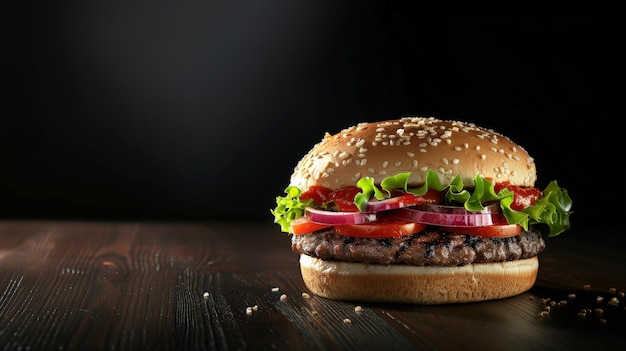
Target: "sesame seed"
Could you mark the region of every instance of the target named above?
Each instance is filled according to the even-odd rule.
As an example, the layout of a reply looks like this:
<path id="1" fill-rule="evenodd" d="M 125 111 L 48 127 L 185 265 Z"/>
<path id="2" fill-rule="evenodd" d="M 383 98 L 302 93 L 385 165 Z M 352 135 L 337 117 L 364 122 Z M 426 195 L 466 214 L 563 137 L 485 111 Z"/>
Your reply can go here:
<path id="1" fill-rule="evenodd" d="M 407 155 L 412 158 L 413 157 L 415 156 L 415 153 L 411 152 L 407 152 Z"/>
<path id="2" fill-rule="evenodd" d="M 273 292 L 278 292 L 279 290 L 279 288 L 278 287 L 274 287 L 270 290 Z"/>
<path id="3" fill-rule="evenodd" d="M 485 154 L 481 154 L 480 158 L 483 160 L 487 159 L 486 158 L 486 155 Z"/>
<path id="4" fill-rule="evenodd" d="M 343 320 L 344 325 L 345 324 L 351 324 L 352 321 L 350 319 L 346 318 Z"/>
<path id="5" fill-rule="evenodd" d="M 284 300 L 283 301 L 287 299 L 287 295 L 286 294 L 282 294 L 280 297 L 280 300 Z"/>
<path id="6" fill-rule="evenodd" d="M 447 165 L 449 164 L 448 159 L 444 157 L 444 158 L 441 159 L 442 163 L 445 163 L 443 164 Z"/>
<path id="7" fill-rule="evenodd" d="M 248 315 L 252 315 L 253 311 L 252 312 L 252 307 L 247 307 L 246 310 L 246 314 Z"/>
<path id="8" fill-rule="evenodd" d="M 388 161 L 384 161 L 382 167 L 385 168 L 388 166 Z"/>
<path id="9" fill-rule="evenodd" d="M 453 159 L 452 162 L 454 164 L 458 164 L 460 162 L 459 159 Z"/>
<path id="10" fill-rule="evenodd" d="M 204 292 L 203 294 L 203 298 L 206 299 L 210 298 L 209 297 L 209 292 Z"/>
<path id="11" fill-rule="evenodd" d="M 426 153 L 427 151 L 427 150 L 422 148 L 423 149 L 418 150 L 422 153 Z"/>
<path id="12" fill-rule="evenodd" d="M 356 306 L 355 308 L 355 312 L 362 312 L 362 307 L 360 306 Z"/>
<path id="13" fill-rule="evenodd" d="M 310 298 L 310 295 L 308 293 L 304 292 L 302 293 L 302 297 L 306 299 Z"/>

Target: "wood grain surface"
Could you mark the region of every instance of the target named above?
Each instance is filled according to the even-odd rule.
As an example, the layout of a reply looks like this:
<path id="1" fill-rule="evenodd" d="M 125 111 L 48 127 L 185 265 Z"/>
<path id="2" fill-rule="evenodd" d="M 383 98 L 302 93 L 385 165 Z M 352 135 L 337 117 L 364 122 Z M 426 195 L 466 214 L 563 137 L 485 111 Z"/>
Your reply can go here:
<path id="1" fill-rule="evenodd" d="M 206 223 L 3 221 L 0 225 L 0 347 L 4 350 L 398 350 L 601 350 L 626 348 L 626 273 L 626 253 L 621 245 L 591 245 L 576 233 L 547 239 L 548 248 L 540 257 L 540 271 L 537 283 L 529 292 L 502 300 L 465 304 L 429 306 L 340 302 L 309 295 L 300 277 L 297 255 L 290 250 L 290 239 L 271 223 Z"/>

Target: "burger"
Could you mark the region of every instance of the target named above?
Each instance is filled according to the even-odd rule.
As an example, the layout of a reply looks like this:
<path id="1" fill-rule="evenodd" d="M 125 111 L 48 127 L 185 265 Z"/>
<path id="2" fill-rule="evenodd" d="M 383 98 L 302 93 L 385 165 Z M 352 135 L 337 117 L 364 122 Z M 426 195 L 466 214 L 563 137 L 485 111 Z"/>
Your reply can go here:
<path id="1" fill-rule="evenodd" d="M 270 211 L 281 230 L 291 235 L 291 249 L 299 255 L 300 272 L 307 288 L 316 295 L 334 300 L 423 304 L 463 303 L 507 298 L 528 291 L 535 283 L 539 265 L 538 256 L 546 247 L 544 237 L 554 237 L 569 229 L 572 201 L 567 192 L 553 180 L 542 190 L 534 186 L 537 179 L 535 161 L 523 147 L 495 131 L 464 122 L 420 116 L 354 125 L 333 135 L 327 134 L 297 163 L 284 194 L 276 198 L 276 207 Z"/>

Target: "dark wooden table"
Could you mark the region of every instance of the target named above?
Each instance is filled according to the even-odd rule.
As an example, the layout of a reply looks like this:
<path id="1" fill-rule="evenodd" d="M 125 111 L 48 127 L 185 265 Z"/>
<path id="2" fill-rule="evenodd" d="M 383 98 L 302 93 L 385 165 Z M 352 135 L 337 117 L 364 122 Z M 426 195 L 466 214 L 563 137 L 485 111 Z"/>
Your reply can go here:
<path id="1" fill-rule="evenodd" d="M 5 350 L 308 350 L 382 350 L 613 350 L 626 348 L 626 251 L 622 242 L 603 240 L 601 245 L 591 245 L 586 237 L 601 234 L 582 230 L 547 239 L 548 248 L 540 257 L 540 273 L 535 287 L 522 295 L 497 301 L 452 305 L 428 306 L 339 302 L 306 295 L 307 291 L 300 277 L 297 255 L 290 251 L 290 238 L 271 223 L 202 223 L 3 221 L 0 225 L 0 347 Z"/>

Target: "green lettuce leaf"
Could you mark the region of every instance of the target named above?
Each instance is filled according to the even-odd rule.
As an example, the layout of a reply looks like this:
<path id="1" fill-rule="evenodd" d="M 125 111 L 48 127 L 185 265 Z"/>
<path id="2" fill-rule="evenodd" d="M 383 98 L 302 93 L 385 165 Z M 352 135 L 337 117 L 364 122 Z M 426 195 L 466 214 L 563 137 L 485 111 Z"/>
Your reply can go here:
<path id="1" fill-rule="evenodd" d="M 536 204 L 530 207 L 526 208 L 521 211 L 528 215 L 528 225 L 544 225 L 548 227 L 548 235 L 551 237 L 556 236 L 570 228 L 570 223 L 569 218 L 572 213 L 571 208 L 573 203 L 566 190 L 559 187 L 556 181 L 552 181 L 543 191 L 543 197 L 537 200 Z"/>
<path id="2" fill-rule="evenodd" d="M 275 216 L 274 223 L 281 225 L 281 231 L 290 233 L 290 226 L 292 221 L 304 215 L 305 208 L 313 203 L 312 199 L 302 202 L 299 197 L 301 190 L 294 186 L 289 186 L 284 191 L 287 196 L 276 196 L 276 208 L 270 212 Z"/>

